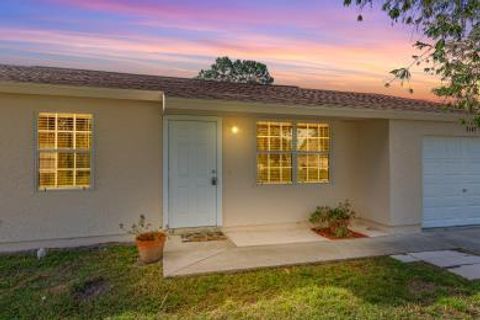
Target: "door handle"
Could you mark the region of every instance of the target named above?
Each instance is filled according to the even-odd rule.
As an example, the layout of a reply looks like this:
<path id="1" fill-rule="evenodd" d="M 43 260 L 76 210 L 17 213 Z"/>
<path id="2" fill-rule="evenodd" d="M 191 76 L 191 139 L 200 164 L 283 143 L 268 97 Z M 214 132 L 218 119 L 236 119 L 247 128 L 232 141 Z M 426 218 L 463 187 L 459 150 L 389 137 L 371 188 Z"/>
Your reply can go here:
<path id="1" fill-rule="evenodd" d="M 211 182 L 212 185 L 215 186 L 217 185 L 217 177 L 212 177 Z"/>

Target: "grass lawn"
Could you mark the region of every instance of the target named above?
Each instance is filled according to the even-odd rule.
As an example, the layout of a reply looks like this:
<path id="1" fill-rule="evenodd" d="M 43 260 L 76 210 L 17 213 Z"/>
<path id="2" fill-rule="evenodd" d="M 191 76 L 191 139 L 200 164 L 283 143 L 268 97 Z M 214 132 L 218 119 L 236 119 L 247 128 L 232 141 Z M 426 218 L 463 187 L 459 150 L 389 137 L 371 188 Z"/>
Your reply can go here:
<path id="1" fill-rule="evenodd" d="M 0 319 L 276 319 L 476 319 L 480 318 L 480 282 L 467 282 L 440 269 L 420 263 L 405 265 L 387 257 L 328 264 L 271 269 L 234 274 L 222 274 L 172 279 L 162 279 L 162 264 L 143 266 L 137 264 L 135 247 L 123 246 L 112 246 L 106 248 L 65 251 L 51 251 L 44 260 L 37 261 L 33 254 L 11 255 L 0 255 Z"/>

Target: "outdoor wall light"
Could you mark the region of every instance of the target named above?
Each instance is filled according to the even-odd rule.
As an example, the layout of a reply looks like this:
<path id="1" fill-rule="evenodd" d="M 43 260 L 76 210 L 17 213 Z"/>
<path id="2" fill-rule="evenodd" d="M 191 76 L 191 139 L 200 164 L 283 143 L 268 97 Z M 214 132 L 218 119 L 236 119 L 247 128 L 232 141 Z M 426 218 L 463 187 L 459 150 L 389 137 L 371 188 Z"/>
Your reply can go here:
<path id="1" fill-rule="evenodd" d="M 231 131 L 233 134 L 237 134 L 239 131 L 239 130 L 238 126 L 232 126 Z"/>

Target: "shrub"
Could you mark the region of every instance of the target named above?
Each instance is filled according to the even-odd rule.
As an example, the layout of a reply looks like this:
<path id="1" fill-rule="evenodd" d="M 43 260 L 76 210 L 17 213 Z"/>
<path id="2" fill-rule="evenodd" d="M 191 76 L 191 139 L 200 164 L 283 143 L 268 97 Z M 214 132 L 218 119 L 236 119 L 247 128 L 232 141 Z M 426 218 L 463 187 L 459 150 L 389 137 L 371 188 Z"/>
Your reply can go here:
<path id="1" fill-rule="evenodd" d="M 333 208 L 328 206 L 319 206 L 310 216 L 309 221 L 313 224 L 317 225 L 326 223 L 329 230 L 332 235 L 338 238 L 344 238 L 349 236 L 348 226 L 351 220 L 355 215 L 355 213 L 352 209 L 351 203 L 347 200 L 343 201 L 345 202 L 340 202 L 337 207 Z"/>

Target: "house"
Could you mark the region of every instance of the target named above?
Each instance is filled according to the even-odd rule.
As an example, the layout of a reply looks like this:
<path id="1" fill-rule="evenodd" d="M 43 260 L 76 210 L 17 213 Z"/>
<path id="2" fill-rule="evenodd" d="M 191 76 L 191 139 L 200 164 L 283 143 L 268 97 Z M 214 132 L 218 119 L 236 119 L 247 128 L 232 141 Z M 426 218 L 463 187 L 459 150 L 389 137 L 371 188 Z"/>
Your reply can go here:
<path id="1" fill-rule="evenodd" d="M 480 224 L 480 136 L 460 123 L 461 112 L 430 102 L 373 94 L 304 89 L 292 86 L 236 84 L 167 77 L 57 68 L 0 65 L 0 250 L 5 251 L 54 246 L 82 245 L 126 239 L 118 224 L 134 222 L 141 213 L 155 223 L 168 228 L 184 228 L 214 226 L 226 228 L 274 224 L 287 224 L 305 221 L 316 206 L 350 199 L 361 219 L 388 232 L 409 232 L 428 228 Z"/>

